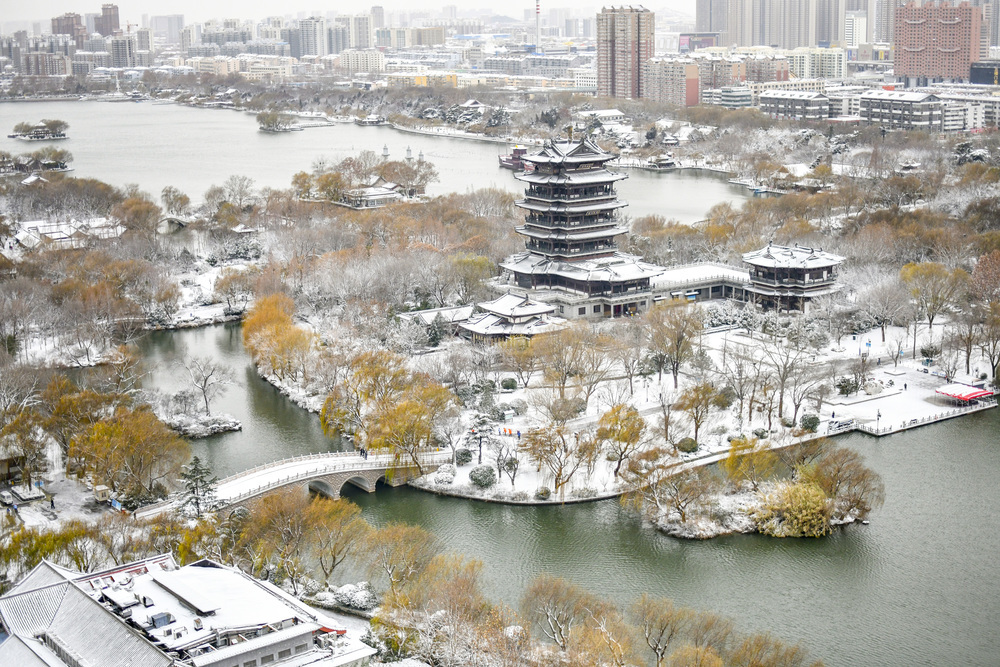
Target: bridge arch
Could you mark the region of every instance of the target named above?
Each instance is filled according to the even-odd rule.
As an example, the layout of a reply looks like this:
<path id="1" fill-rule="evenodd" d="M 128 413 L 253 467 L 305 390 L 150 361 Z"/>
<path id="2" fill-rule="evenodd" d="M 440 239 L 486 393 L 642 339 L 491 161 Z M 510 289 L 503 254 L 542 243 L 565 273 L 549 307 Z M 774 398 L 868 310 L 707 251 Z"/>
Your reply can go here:
<path id="1" fill-rule="evenodd" d="M 340 492 L 340 488 L 334 488 L 334 486 L 327 481 L 322 479 L 319 479 L 308 482 L 307 487 L 308 491 L 328 498 L 335 499 L 339 498 Z"/>

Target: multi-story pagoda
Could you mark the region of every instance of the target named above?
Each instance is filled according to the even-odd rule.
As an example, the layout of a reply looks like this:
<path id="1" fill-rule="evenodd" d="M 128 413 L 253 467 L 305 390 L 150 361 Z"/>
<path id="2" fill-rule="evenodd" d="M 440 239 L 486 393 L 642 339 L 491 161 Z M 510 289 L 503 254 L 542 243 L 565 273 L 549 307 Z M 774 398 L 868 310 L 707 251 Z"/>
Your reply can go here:
<path id="1" fill-rule="evenodd" d="M 643 311 L 651 305 L 650 280 L 662 272 L 661 268 L 641 261 L 638 257 L 619 252 L 616 239 L 629 231 L 618 223 L 618 209 L 627 205 L 616 197 L 615 183 L 627 175 L 608 171 L 605 164 L 615 156 L 603 151 L 588 139 L 581 142 L 555 142 L 547 144 L 537 153 L 521 157 L 528 169 L 514 177 L 526 183 L 525 198 L 515 204 L 525 211 L 525 224 L 515 230 L 525 238 L 526 251 L 513 255 L 500 265 L 505 271 L 500 281 L 531 291 L 533 298 L 557 305 L 563 317 L 615 317 Z"/>

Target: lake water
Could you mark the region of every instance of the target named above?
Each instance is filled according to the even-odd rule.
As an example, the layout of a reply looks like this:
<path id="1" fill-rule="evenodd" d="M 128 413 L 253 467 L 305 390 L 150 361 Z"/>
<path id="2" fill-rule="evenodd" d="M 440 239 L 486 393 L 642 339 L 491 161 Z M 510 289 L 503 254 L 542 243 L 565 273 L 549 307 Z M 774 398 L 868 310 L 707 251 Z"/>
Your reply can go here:
<path id="1" fill-rule="evenodd" d="M 880 439 L 850 435 L 840 441 L 859 450 L 886 482 L 887 501 L 867 527 L 850 527 L 822 540 L 779 540 L 742 535 L 696 543 L 671 539 L 652 531 L 614 500 L 562 507 L 514 507 L 444 498 L 406 488 L 381 488 L 374 495 L 345 489 L 373 523 L 397 520 L 415 522 L 435 532 L 452 549 L 486 561 L 486 585 L 492 597 L 514 604 L 529 580 L 542 571 L 553 572 L 625 604 L 644 591 L 732 616 L 742 629 L 771 631 L 785 640 L 798 641 L 829 665 L 1000 665 L 1000 570 L 995 563 L 1000 549 L 998 478 L 1000 474 L 1000 409 Z M 18 153 L 37 148 L 5 137 L 16 122 L 58 117 L 69 122 L 71 139 L 59 144 L 74 153 L 76 173 L 120 185 L 133 182 L 155 195 L 170 184 L 195 198 L 233 174 L 249 175 L 261 186 L 287 188 L 293 173 L 308 169 L 320 155 L 334 160 L 387 145 L 393 157 L 402 157 L 407 146 L 436 164 L 442 180 L 429 189 L 432 194 L 491 186 L 520 190 L 511 173 L 495 166 L 503 146 L 342 125 L 275 135 L 257 132 L 253 117 L 229 111 L 207 111 L 169 105 L 62 102 L 0 105 L 0 149 Z M 296 407 L 256 375 L 242 344 L 238 324 L 150 334 L 139 343 L 152 372 L 147 384 L 171 392 L 183 387 L 178 364 L 193 355 L 211 356 L 233 370 L 237 382 L 212 407 L 242 419 L 245 430 L 193 443 L 193 449 L 221 476 L 281 458 L 339 447 L 323 435 L 317 417 Z M 619 188 L 632 216 L 655 213 L 686 222 L 699 220 L 715 202 L 744 200 L 747 193 L 717 176 L 680 172 L 661 174 L 632 171 Z"/>
<path id="2" fill-rule="evenodd" d="M 879 439 L 852 434 L 839 441 L 858 450 L 885 481 L 887 502 L 873 514 L 870 526 L 852 526 L 821 540 L 782 540 L 753 536 L 735 536 L 699 542 L 672 539 L 655 532 L 614 501 L 555 507 L 504 506 L 436 496 L 408 488 L 382 488 L 372 495 L 345 486 L 344 494 L 362 506 L 365 517 L 376 524 L 396 519 L 422 525 L 439 536 L 449 549 L 484 560 L 487 591 L 493 597 L 515 605 L 526 584 L 541 571 L 560 575 L 625 604 L 644 591 L 733 617 L 741 629 L 769 631 L 788 641 L 798 641 L 829 665 L 1000 665 L 1000 602 L 999 533 L 1000 499 L 996 481 L 1000 475 L 1000 410 L 993 410 Z M 148 384 L 172 390 L 181 388 L 176 363 L 193 353 L 213 356 L 234 370 L 238 382 L 212 409 L 233 414 L 244 421 L 244 431 L 193 443 L 194 451 L 210 462 L 217 474 L 225 475 L 282 457 L 337 448 L 321 431 L 317 417 L 297 408 L 256 375 L 242 346 L 238 324 L 150 334 L 140 342 L 153 371 Z"/>
<path id="3" fill-rule="evenodd" d="M 509 151 L 506 145 L 398 132 L 388 127 L 362 127 L 347 123 L 278 134 L 259 132 L 253 115 L 227 110 L 205 110 L 169 104 L 89 102 L 0 103 L 0 149 L 14 154 L 37 150 L 44 142 L 23 142 L 6 136 L 18 122 L 57 118 L 70 123 L 67 140 L 52 143 L 73 153 L 73 175 L 96 178 L 117 186 L 134 183 L 157 198 L 164 187 L 171 184 L 198 202 L 210 185 L 223 183 L 231 174 L 253 177 L 258 187 L 289 188 L 294 172 L 309 171 L 320 156 L 335 162 L 368 149 L 380 153 L 387 146 L 392 159 L 403 159 L 409 146 L 415 158 L 421 153 L 436 166 L 441 178 L 427 189 L 430 195 L 459 192 L 493 186 L 519 193 L 524 190 L 511 171 L 498 168 L 497 155 Z M 687 223 L 703 219 L 710 206 L 726 200 L 738 207 L 749 196 L 745 187 L 730 185 L 724 175 L 686 170 L 662 173 L 628 169 L 629 178 L 618 184 L 619 195 L 630 204 L 624 213 L 634 217 L 655 213 Z"/>

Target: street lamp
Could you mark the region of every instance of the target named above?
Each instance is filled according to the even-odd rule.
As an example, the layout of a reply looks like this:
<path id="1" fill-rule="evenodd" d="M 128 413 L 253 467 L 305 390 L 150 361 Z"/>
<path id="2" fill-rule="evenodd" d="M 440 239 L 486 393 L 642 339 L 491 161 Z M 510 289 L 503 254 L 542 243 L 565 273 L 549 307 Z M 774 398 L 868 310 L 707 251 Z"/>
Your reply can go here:
<path id="1" fill-rule="evenodd" d="M 478 464 L 481 465 L 482 463 L 482 433 L 480 433 L 479 436 L 479 443 L 478 460 Z"/>
<path id="2" fill-rule="evenodd" d="M 877 410 L 877 424 L 876 429 L 877 433 L 879 429 L 879 423 L 881 416 L 880 410 Z"/>

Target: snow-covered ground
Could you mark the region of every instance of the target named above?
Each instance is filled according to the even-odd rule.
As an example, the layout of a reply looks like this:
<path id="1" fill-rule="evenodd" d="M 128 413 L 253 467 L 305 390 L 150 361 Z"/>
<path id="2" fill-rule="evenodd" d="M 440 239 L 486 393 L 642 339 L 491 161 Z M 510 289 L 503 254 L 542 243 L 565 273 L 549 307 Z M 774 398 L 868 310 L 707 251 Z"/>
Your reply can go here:
<path id="1" fill-rule="evenodd" d="M 43 474 L 41 478 L 44 497 L 27 503 L 18 503 L 18 517 L 25 526 L 41 528 L 54 528 L 63 522 L 71 520 L 93 521 L 102 515 L 114 511 L 106 502 L 99 502 L 94 499 L 92 487 L 74 478 L 68 478 L 64 475 L 58 450 L 58 446 L 53 443 L 49 448 L 48 455 L 49 461 L 48 472 Z"/>

